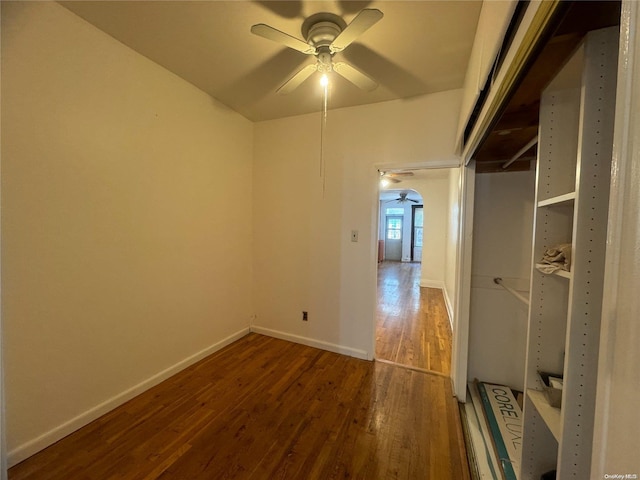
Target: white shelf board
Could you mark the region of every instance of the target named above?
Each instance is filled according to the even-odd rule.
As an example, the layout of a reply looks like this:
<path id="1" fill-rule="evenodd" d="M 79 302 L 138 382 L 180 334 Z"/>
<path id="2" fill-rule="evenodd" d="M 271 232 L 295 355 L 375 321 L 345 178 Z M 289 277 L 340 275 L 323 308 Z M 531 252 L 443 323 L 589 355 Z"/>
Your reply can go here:
<path id="1" fill-rule="evenodd" d="M 546 273 L 538 268 L 536 263 L 536 270 L 542 274 L 545 275 L 553 275 L 568 279 L 572 279 L 572 273 L 571 271 L 561 270 L 556 270 L 555 272 L 551 273 Z"/>
<path id="2" fill-rule="evenodd" d="M 550 405 L 544 393 L 544 392 L 532 389 L 528 389 L 527 394 L 538 412 L 553 435 L 556 440 L 560 442 L 562 428 L 561 427 L 561 410 Z"/>
<path id="3" fill-rule="evenodd" d="M 538 201 L 538 207 L 541 207 L 557 205 L 568 205 L 573 203 L 575 199 L 576 195 L 575 191 L 569 193 L 557 196 L 544 200 Z"/>
<path id="4" fill-rule="evenodd" d="M 555 272 L 554 271 L 554 275 L 559 276 L 563 278 L 571 279 L 572 277 L 572 273 L 568 271 L 563 270 L 559 270 Z"/>

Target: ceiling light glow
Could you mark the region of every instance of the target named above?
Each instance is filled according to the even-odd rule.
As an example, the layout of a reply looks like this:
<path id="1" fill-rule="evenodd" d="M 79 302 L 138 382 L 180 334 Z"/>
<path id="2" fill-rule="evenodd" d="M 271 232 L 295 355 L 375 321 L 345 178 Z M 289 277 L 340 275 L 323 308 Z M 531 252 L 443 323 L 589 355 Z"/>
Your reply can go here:
<path id="1" fill-rule="evenodd" d="M 329 81 L 327 74 L 326 73 L 321 76 L 320 83 L 323 87 L 326 87 L 328 85 Z"/>

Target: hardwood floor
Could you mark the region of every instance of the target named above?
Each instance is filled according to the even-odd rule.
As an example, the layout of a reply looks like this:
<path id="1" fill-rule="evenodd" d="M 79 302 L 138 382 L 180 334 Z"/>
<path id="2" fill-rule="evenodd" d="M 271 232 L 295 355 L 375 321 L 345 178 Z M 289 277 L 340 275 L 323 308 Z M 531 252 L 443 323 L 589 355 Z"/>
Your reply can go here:
<path id="1" fill-rule="evenodd" d="M 378 300 L 376 338 L 376 358 L 429 371 L 446 375 L 450 374 L 452 335 L 447 310 L 441 289 L 420 287 L 420 263 L 382 262 L 378 268 Z"/>
<path id="2" fill-rule="evenodd" d="M 454 480 L 469 479 L 457 406 L 448 377 L 423 373 L 382 363 L 365 361 L 255 334 L 250 334 L 146 392 L 8 471 L 10 480 L 35 479 L 179 479 L 184 480 L 211 479 L 410 479 Z"/>

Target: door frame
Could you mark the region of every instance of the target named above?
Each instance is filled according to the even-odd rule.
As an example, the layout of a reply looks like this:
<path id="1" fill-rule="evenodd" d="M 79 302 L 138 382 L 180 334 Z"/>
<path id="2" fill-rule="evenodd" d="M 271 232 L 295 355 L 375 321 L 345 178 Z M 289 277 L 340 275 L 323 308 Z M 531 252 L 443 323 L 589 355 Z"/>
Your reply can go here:
<path id="1" fill-rule="evenodd" d="M 375 360 L 377 313 L 377 282 L 378 264 L 377 260 L 378 234 L 380 227 L 381 209 L 379 192 L 380 172 L 394 169 L 399 170 L 403 169 L 410 170 L 441 169 L 460 169 L 462 165 L 460 158 L 452 158 L 448 160 L 433 162 L 403 163 L 375 163 L 371 172 L 371 216 L 372 222 L 371 226 L 370 265 L 370 274 L 368 280 L 371 290 L 371 299 L 373 307 L 371 321 L 369 353 L 367 355 L 368 359 Z M 459 278 L 461 238 L 463 211 L 462 207 L 457 218 L 460 225 L 458 243 L 456 251 L 456 285 Z M 459 292 L 457 287 L 453 301 L 454 306 L 458 304 Z M 456 333 L 454 329 L 453 334 L 454 345 L 455 345 Z M 455 353 L 455 349 L 452 353 L 452 366 Z"/>
<path id="2" fill-rule="evenodd" d="M 456 292 L 453 301 L 456 320 L 453 326 L 453 334 L 451 368 L 451 375 L 454 394 L 460 402 L 466 403 L 469 339 L 471 276 L 474 208 L 475 192 L 475 161 L 473 160 L 461 169 L 459 195 L 459 204 L 460 208 L 459 217 L 458 245 L 456 259 Z"/>
<path id="3" fill-rule="evenodd" d="M 424 214 L 424 204 L 419 205 L 415 205 L 411 205 L 412 208 L 411 213 L 411 230 L 410 253 L 410 261 L 413 262 L 415 261 L 414 257 L 415 235 L 415 214 L 417 208 L 423 208 L 423 216 Z M 424 234 L 424 221 L 423 223 L 423 236 Z M 421 261 L 422 259 L 422 253 L 421 255 Z"/>
<path id="4" fill-rule="evenodd" d="M 389 243 L 388 232 L 388 222 L 389 218 L 393 218 L 400 219 L 401 228 L 400 229 L 400 240 L 399 238 L 400 246 L 400 251 L 399 258 L 397 261 L 401 262 L 403 255 L 404 230 L 405 228 L 404 215 L 398 214 L 384 214 L 385 222 L 384 237 L 384 260 L 387 261 L 387 248 Z M 390 261 L 395 261 L 394 259 Z"/>

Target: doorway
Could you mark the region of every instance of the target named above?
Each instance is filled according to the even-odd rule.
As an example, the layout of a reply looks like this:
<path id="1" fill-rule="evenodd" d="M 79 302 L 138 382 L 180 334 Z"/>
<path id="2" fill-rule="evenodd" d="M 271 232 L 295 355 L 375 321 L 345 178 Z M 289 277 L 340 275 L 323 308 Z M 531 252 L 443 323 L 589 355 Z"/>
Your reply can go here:
<path id="1" fill-rule="evenodd" d="M 402 261 L 403 220 L 403 216 L 399 215 L 386 215 L 385 228 L 385 252 L 384 259 L 387 261 Z"/>
<path id="2" fill-rule="evenodd" d="M 388 188 L 380 190 L 378 201 L 379 209 L 379 241 L 385 241 L 385 259 L 378 263 L 376 324 L 375 329 L 375 358 L 380 361 L 395 363 L 410 368 L 441 375 L 450 376 L 453 338 L 450 318 L 451 304 L 446 292 L 446 282 L 448 274 L 451 296 L 455 295 L 457 240 L 458 224 L 459 169 L 441 168 L 418 170 L 394 175 Z M 388 243 L 395 240 L 403 243 L 403 253 L 399 262 L 397 254 L 389 256 L 391 248 Z"/>

